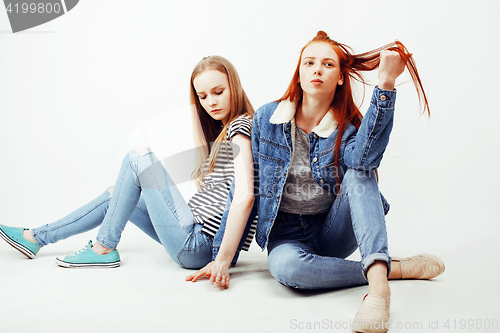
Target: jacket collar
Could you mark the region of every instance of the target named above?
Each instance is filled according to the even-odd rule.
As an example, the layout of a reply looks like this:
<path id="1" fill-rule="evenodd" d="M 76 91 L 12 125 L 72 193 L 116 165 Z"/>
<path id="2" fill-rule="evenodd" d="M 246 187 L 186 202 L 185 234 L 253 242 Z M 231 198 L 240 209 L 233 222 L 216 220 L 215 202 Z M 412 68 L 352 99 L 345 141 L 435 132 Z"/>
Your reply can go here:
<path id="1" fill-rule="evenodd" d="M 294 117 L 296 109 L 296 104 L 291 102 L 287 99 L 280 102 L 270 119 L 270 123 L 275 124 L 282 124 L 294 120 Z M 325 115 L 317 126 L 312 129 L 312 132 L 323 138 L 327 138 L 334 132 L 338 125 L 337 121 L 333 118 L 333 113 L 329 110 Z"/>

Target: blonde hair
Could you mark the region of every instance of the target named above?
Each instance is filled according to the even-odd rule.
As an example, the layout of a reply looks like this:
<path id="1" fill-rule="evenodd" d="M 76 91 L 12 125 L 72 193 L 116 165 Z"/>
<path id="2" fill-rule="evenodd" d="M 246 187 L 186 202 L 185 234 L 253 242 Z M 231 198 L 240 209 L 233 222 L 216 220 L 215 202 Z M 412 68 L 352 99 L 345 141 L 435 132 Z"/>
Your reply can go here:
<path id="1" fill-rule="evenodd" d="M 191 104 L 194 105 L 193 112 L 194 139 L 197 147 L 196 151 L 195 168 L 192 174 L 192 179 L 196 181 L 198 188 L 202 178 L 210 173 L 214 170 L 216 158 L 220 150 L 221 144 L 226 144 L 227 131 L 230 124 L 234 119 L 242 115 L 246 115 L 253 116 L 254 110 L 242 87 L 238 74 L 234 66 L 226 59 L 220 56 L 209 56 L 202 59 L 194 68 L 191 77 L 191 87 L 190 94 Z M 206 70 L 215 70 L 227 75 L 229 84 L 230 94 L 230 109 L 228 121 L 222 128 L 222 122 L 212 118 L 201 105 L 195 89 L 193 82 L 196 77 Z M 207 157 L 210 157 L 208 165 L 206 162 Z"/>

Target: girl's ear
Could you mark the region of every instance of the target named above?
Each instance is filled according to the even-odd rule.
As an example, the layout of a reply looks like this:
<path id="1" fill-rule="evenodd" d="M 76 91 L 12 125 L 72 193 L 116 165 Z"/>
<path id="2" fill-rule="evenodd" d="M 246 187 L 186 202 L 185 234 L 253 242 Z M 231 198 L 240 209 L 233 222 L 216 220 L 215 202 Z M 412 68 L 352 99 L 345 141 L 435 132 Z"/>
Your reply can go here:
<path id="1" fill-rule="evenodd" d="M 344 79 L 344 78 L 343 74 L 341 74 L 338 81 L 338 85 L 343 85 Z"/>

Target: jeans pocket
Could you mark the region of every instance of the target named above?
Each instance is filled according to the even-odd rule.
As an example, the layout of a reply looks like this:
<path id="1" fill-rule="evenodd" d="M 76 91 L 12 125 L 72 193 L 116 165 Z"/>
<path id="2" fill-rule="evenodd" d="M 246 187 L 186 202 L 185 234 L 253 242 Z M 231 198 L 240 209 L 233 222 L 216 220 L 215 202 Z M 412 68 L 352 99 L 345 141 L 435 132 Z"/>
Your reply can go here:
<path id="1" fill-rule="evenodd" d="M 195 238 L 190 239 L 185 245 L 178 253 L 176 258 L 179 265 L 184 268 L 193 269 L 198 269 L 202 268 L 210 262 L 212 258 L 212 248 L 213 242 L 211 237 L 206 236 L 199 240 Z"/>
<path id="2" fill-rule="evenodd" d="M 272 197 L 273 195 L 280 176 L 283 170 L 283 160 L 276 158 L 267 156 L 259 153 L 259 195 L 262 197 Z"/>

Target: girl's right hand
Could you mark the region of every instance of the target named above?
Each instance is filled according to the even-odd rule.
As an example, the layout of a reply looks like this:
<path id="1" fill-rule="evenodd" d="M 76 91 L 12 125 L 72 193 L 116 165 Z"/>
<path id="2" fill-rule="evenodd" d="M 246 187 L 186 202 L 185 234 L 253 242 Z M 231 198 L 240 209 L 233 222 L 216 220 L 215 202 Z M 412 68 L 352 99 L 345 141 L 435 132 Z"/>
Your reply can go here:
<path id="1" fill-rule="evenodd" d="M 385 50 L 380 52 L 380 61 L 378 73 L 379 83 L 378 85 L 380 89 L 392 91 L 395 85 L 395 81 L 397 77 L 402 74 L 405 68 L 405 62 L 398 52 L 394 51 Z"/>
<path id="2" fill-rule="evenodd" d="M 210 283 L 213 285 L 214 283 L 218 284 L 222 287 L 226 288 L 229 287 L 230 276 L 229 273 L 229 269 L 230 263 L 229 265 L 225 263 L 221 263 L 216 260 L 211 262 L 204 267 L 195 273 L 188 276 L 185 280 L 188 281 L 196 282 L 200 277 L 205 276 L 210 279 Z"/>

